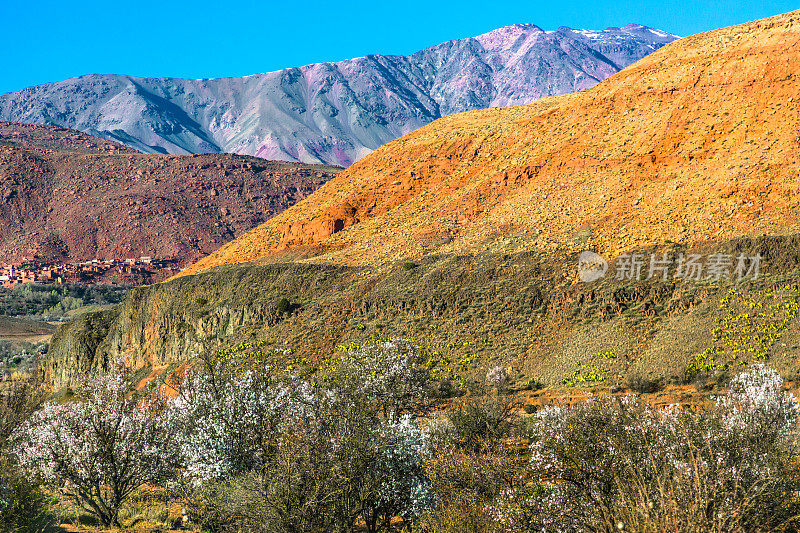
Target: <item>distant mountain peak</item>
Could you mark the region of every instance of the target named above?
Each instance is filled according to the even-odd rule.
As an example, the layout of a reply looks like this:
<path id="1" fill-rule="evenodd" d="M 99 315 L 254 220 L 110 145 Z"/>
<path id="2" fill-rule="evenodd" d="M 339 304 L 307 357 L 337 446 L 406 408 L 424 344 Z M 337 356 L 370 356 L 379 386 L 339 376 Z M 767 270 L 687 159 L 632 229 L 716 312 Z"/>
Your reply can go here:
<path id="1" fill-rule="evenodd" d="M 525 24 L 516 24 L 508 25 L 474 37 L 486 50 L 496 50 L 503 47 L 507 47 L 511 45 L 522 36 L 528 36 L 532 34 L 539 34 L 545 31 L 535 25 L 524 23 Z"/>

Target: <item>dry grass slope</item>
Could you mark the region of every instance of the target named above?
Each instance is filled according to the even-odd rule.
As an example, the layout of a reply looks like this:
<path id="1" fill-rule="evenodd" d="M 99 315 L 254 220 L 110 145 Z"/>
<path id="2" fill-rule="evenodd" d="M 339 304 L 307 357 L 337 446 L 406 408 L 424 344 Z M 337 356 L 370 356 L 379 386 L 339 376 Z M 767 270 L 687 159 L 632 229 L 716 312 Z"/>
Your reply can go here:
<path id="1" fill-rule="evenodd" d="M 335 346 L 361 345 L 375 337 L 411 337 L 429 352 L 428 365 L 456 383 L 483 378 L 495 365 L 506 368 L 516 389 L 535 382 L 560 388 L 577 370 L 588 382 L 573 379 L 577 387 L 684 384 L 694 367 L 728 367 L 734 353 L 714 340 L 714 331 L 726 314 L 721 304 L 732 288 L 759 299 L 777 291 L 793 306 L 800 296 L 800 205 L 797 176 L 800 147 L 800 88 L 794 66 L 800 62 L 800 11 L 684 39 L 658 51 L 591 90 L 515 108 L 485 110 L 448 117 L 385 146 L 343 172 L 311 196 L 194 265 L 177 279 L 131 292 L 121 306 L 102 314 L 88 314 L 56 332 L 49 355 L 53 384 L 64 387 L 80 373 L 109 358 L 122 357 L 138 368 L 180 364 L 197 352 L 261 339 L 271 348 L 294 350 L 284 363 L 316 362 L 335 353 Z M 756 281 L 616 280 L 614 275 L 593 283 L 580 283 L 575 275 L 579 251 L 592 247 L 611 260 L 622 250 L 650 254 L 722 253 L 763 256 L 762 276 Z M 772 325 L 754 355 L 769 343 L 768 363 L 793 380 L 800 378 L 800 326 L 796 320 Z M 285 297 L 292 311 L 280 312 L 276 306 Z"/>
<path id="2" fill-rule="evenodd" d="M 333 179 L 313 195 L 195 264 L 185 274 L 197 273 L 215 266 L 259 259 L 267 261 L 300 260 L 348 265 L 374 266 L 433 253 L 511 252 L 592 247 L 607 255 L 638 247 L 672 241 L 689 245 L 744 235 L 779 235 L 797 232 L 800 209 L 797 178 L 800 144 L 800 87 L 796 66 L 800 60 L 800 11 L 677 40 L 588 91 L 544 99 L 526 106 L 469 112 L 444 118 L 380 148 Z"/>

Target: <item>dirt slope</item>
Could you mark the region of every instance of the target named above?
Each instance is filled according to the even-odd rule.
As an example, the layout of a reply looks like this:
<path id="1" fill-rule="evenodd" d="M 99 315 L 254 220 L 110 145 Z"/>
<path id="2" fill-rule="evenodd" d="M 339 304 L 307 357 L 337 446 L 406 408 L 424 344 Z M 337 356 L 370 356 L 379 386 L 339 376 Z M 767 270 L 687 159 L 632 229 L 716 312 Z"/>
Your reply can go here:
<path id="1" fill-rule="evenodd" d="M 796 12 L 686 38 L 664 47 L 586 92 L 546 99 L 526 106 L 470 112 L 444 118 L 381 148 L 337 176 L 314 195 L 194 265 L 189 272 L 260 258 L 276 260 L 288 250 L 313 251 L 314 260 L 351 265 L 370 265 L 432 253 L 472 253 L 484 249 L 522 250 L 561 247 L 574 237 L 580 247 L 591 246 L 608 255 L 633 247 L 670 241 L 688 243 L 751 234 L 782 234 L 796 231 L 800 220 L 797 173 L 800 160 L 800 13 Z"/>

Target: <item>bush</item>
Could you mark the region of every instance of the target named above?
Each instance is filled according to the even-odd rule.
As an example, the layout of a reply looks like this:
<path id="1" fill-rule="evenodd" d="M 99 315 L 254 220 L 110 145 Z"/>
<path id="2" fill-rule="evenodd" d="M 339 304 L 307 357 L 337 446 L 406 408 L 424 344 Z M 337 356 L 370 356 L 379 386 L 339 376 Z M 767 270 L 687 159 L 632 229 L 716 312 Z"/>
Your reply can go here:
<path id="1" fill-rule="evenodd" d="M 316 385 L 287 376 L 273 378 L 264 373 L 227 371 L 223 368 L 207 368 L 206 372 L 189 371 L 171 408 L 179 414 L 171 418 L 185 420 L 179 443 L 186 476 L 194 489 L 192 515 L 197 523 L 213 531 L 315 531 L 350 530 L 359 519 L 370 532 L 390 529 L 392 520 L 400 517 L 409 526 L 434 501 L 422 459 L 427 454 L 428 436 L 407 413 L 417 410 L 427 391 L 414 364 L 415 346 L 396 340 L 346 352 L 331 378 Z"/>
<path id="2" fill-rule="evenodd" d="M 352 398 L 361 397 L 381 416 L 388 418 L 391 413 L 398 415 L 405 413 L 421 413 L 429 394 L 429 375 L 427 369 L 417 363 L 418 346 L 404 339 L 394 338 L 384 342 L 369 344 L 357 349 L 345 352 L 338 369 L 331 377 L 330 385 L 339 392 Z"/>
<path id="3" fill-rule="evenodd" d="M 49 509 L 49 501 L 34 482 L 18 474 L 17 466 L 7 462 L 0 465 L 0 533 L 37 533 L 45 531 L 52 523 L 54 519 Z"/>
<path id="4" fill-rule="evenodd" d="M 282 314 L 287 313 L 291 310 L 291 304 L 289 300 L 287 298 L 283 297 L 277 303 L 277 311 Z"/>
<path id="5" fill-rule="evenodd" d="M 525 390 L 536 391 L 540 390 L 544 388 L 544 384 L 535 378 L 530 378 L 525 384 L 523 388 Z"/>
<path id="6" fill-rule="evenodd" d="M 41 406 L 45 399 L 47 394 L 36 380 L 28 380 L 19 382 L 2 383 L 0 391 L 0 454 L 7 453 L 11 444 L 10 440 L 15 431 L 27 420 L 29 416 Z"/>
<path id="7" fill-rule="evenodd" d="M 420 520 L 419 531 L 427 533 L 483 533 L 496 530 L 496 520 L 486 508 L 484 502 L 467 497 L 462 497 L 446 503 L 425 513 Z"/>
<path id="8" fill-rule="evenodd" d="M 447 417 L 452 425 L 454 437 L 460 447 L 475 452 L 496 445 L 496 441 L 509 435 L 514 417 L 514 411 L 516 404 L 513 400 L 495 396 L 484 396 L 477 398 L 471 398 L 454 404 L 447 412 Z"/>
<path id="9" fill-rule="evenodd" d="M 796 466 L 799 457 L 795 435 L 798 411 L 793 399 L 781 390 L 782 382 L 776 372 L 758 366 L 734 378 L 729 394 L 719 399 L 713 408 L 694 412 L 671 409 L 657 411 L 638 402 L 635 396 L 587 401 L 572 408 L 546 408 L 537 415 L 531 431 L 531 474 L 539 483 L 533 487 L 517 486 L 497 501 L 496 516 L 507 530 L 518 531 L 740 531 L 797 530 L 800 504 L 795 496 L 800 487 Z"/>
<path id="10" fill-rule="evenodd" d="M 450 379 L 442 379 L 434 389 L 434 396 L 441 399 L 446 399 L 458 396 L 461 391 L 458 389 Z"/>
<path id="11" fill-rule="evenodd" d="M 213 531 L 272 531 L 279 532 L 348 530 L 360 518 L 370 532 L 390 529 L 391 520 L 399 515 L 408 524 L 413 524 L 419 514 L 432 503 L 432 497 L 422 461 L 427 443 L 426 435 L 407 416 L 395 422 L 380 421 L 363 408 L 322 395 L 308 403 L 302 413 L 288 417 L 272 435 L 271 454 L 262 466 L 230 477 L 210 480 L 199 485 L 192 510 L 194 521 Z"/>
<path id="12" fill-rule="evenodd" d="M 36 381 L 2 383 L 3 388 L 0 392 L 0 533 L 23 533 L 44 531 L 52 521 L 47 499 L 34 481 L 20 474 L 20 469 L 10 449 L 12 435 L 42 403 L 46 394 Z"/>
<path id="13" fill-rule="evenodd" d="M 254 504 L 251 493 L 256 492 L 259 484 L 257 478 L 250 474 L 240 474 L 226 478 L 209 480 L 193 488 L 185 499 L 188 516 L 192 523 L 201 527 L 203 531 L 215 533 L 242 530 L 243 523 L 246 519 L 247 509 Z"/>
<path id="14" fill-rule="evenodd" d="M 435 418 L 430 426 L 432 451 L 426 460 L 426 470 L 436 495 L 437 505 L 423 514 L 420 521 L 421 531 L 430 532 L 454 532 L 468 531 L 481 532 L 495 530 L 496 521 L 489 511 L 492 502 L 519 481 L 519 452 L 510 442 L 479 436 L 474 437 L 480 442 L 466 448 L 451 420 Z"/>
<path id="15" fill-rule="evenodd" d="M 631 390 L 640 394 L 653 393 L 662 389 L 661 380 L 647 378 L 641 375 L 634 375 L 629 378 L 627 382 L 627 387 Z"/>
<path id="16" fill-rule="evenodd" d="M 488 387 L 497 389 L 499 391 L 505 390 L 509 384 L 510 380 L 506 367 L 500 366 L 496 366 L 488 369 L 486 376 L 486 382 Z"/>

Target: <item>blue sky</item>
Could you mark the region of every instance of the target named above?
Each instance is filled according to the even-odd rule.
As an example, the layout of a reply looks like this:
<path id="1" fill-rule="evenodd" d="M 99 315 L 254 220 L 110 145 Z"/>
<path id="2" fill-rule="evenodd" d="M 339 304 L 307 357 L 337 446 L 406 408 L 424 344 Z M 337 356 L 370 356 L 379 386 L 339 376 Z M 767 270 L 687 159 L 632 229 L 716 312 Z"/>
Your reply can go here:
<path id="1" fill-rule="evenodd" d="M 0 0 L 0 93 L 89 73 L 115 73 L 158 77 L 167 76 L 193 78 L 239 76 L 322 61 L 334 61 L 373 53 L 407 54 L 447 40 L 476 35 L 511 23 L 533 23 L 547 30 L 563 26 L 597 29 L 637 22 L 683 36 L 798 9 L 797 3 L 786 1 L 710 1 L 685 0 L 624 2 L 604 0 L 553 2 L 495 0 L 446 2 L 411 0 L 401 2 L 317 0 L 266 2 L 244 0 L 214 1 L 139 0 L 135 2 L 84 0 Z"/>

